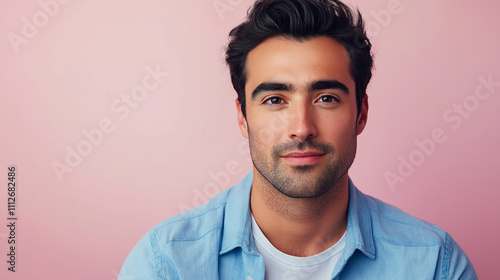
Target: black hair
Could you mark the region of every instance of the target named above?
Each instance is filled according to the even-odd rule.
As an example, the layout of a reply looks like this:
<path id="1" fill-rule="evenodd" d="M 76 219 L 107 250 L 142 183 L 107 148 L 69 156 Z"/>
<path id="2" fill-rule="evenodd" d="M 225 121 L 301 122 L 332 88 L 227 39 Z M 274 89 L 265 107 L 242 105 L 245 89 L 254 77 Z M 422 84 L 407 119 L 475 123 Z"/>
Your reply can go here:
<path id="1" fill-rule="evenodd" d="M 246 117 L 245 83 L 247 78 L 245 69 L 246 61 L 249 52 L 268 38 L 280 36 L 300 41 L 311 39 L 320 36 L 326 36 L 332 38 L 346 48 L 350 57 L 350 73 L 355 82 L 356 90 L 356 101 L 359 114 L 363 98 L 366 96 L 366 89 L 372 75 L 373 61 L 370 42 L 366 35 L 364 22 L 358 9 L 357 15 L 345 4 L 337 0 L 258 0 L 249 10 L 245 21 L 229 32 L 230 41 L 226 49 L 226 62 L 230 69 L 231 80 L 234 88 L 237 93 L 243 115 Z"/>

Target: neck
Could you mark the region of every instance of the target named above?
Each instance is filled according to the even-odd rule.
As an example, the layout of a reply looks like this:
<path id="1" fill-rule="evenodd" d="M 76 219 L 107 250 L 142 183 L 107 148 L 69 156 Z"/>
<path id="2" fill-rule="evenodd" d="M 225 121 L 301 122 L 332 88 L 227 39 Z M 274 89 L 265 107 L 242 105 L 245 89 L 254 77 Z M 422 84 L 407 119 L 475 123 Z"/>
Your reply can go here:
<path id="1" fill-rule="evenodd" d="M 310 256 L 321 252 L 334 245 L 343 235 L 347 227 L 348 189 L 348 174 L 344 174 L 327 193 L 319 197 L 313 198 L 290 198 L 277 190 L 254 169 L 254 176 L 250 202 L 252 213 L 259 227 L 269 241 L 280 251 L 287 254 L 297 256 Z"/>

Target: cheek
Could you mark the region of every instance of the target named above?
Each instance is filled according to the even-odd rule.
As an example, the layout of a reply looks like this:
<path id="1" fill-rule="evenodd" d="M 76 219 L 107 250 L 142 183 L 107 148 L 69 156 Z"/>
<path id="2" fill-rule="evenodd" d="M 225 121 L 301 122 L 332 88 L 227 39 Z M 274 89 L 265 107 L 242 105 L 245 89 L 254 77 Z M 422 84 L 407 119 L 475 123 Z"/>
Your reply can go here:
<path id="1" fill-rule="evenodd" d="M 349 114 L 337 114 L 334 116 L 325 116 L 324 120 L 321 124 L 321 130 L 320 134 L 324 137 L 326 141 L 337 143 L 339 143 L 352 136 L 355 131 L 356 127 L 356 117 Z"/>
<path id="2" fill-rule="evenodd" d="M 265 146 L 269 146 L 279 142 L 283 137 L 285 133 L 286 129 L 286 120 L 281 112 L 277 114 L 260 114 L 258 118 L 253 118 L 249 121 L 248 125 L 253 138 L 260 143 Z"/>

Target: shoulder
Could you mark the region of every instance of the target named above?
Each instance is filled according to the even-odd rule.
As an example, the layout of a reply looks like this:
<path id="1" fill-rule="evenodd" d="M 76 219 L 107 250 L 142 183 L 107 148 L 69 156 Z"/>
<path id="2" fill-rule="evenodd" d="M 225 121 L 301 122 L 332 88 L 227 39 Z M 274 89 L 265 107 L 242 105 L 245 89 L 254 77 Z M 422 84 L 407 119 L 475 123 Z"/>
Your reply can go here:
<path id="1" fill-rule="evenodd" d="M 159 223 L 152 228 L 149 232 L 150 236 L 156 238 L 156 242 L 159 244 L 166 244 L 170 242 L 181 241 L 195 241 L 200 239 L 204 236 L 213 231 L 220 230 L 223 226 L 224 215 L 228 197 L 228 195 L 231 191 L 231 189 L 226 189 L 216 195 L 207 203 L 182 213 L 178 214 Z"/>
<path id="2" fill-rule="evenodd" d="M 371 214 L 374 238 L 384 240 L 395 245 L 414 246 L 434 246 L 438 245 L 445 246 L 449 240 L 449 236 L 446 231 L 436 225 L 425 221 L 411 215 L 394 206 L 368 195 L 364 195 Z"/>
<path id="3" fill-rule="evenodd" d="M 354 266 L 365 265 L 372 273 L 378 268 L 390 264 L 393 268 L 390 275 L 397 276 L 393 279 L 404 279 L 411 270 L 422 279 L 477 279 L 473 266 L 465 253 L 446 231 L 435 225 L 415 217 L 389 204 L 361 192 L 351 184 L 352 195 L 350 202 L 353 209 L 352 213 L 357 217 L 359 228 L 363 238 L 362 242 L 366 245 L 365 251 L 370 254 L 373 261 L 368 261 L 364 258 L 359 258 L 354 261 Z M 357 270 L 352 273 L 365 273 Z M 378 273 L 385 275 L 383 270 Z M 384 279 L 381 275 L 377 279 Z M 356 217 L 350 217 L 355 221 Z"/>
<path id="4" fill-rule="evenodd" d="M 224 228 L 225 220 L 229 219 L 233 222 L 238 222 L 248 209 L 249 198 L 253 175 L 250 171 L 239 183 L 221 191 L 211 198 L 207 203 L 182 213 L 178 214 L 159 223 L 150 230 L 147 234 L 153 243 L 159 246 L 180 242 L 191 241 L 201 241 L 208 239 L 204 237 L 210 236 L 213 238 L 220 237 L 221 233 Z M 239 213 L 237 216 L 233 212 Z"/>
<path id="5" fill-rule="evenodd" d="M 464 251 L 447 232 L 438 226 L 415 217 L 403 211 L 398 208 L 373 197 L 367 195 L 363 195 L 366 202 L 371 213 L 372 229 L 373 238 L 377 248 L 380 250 L 382 255 L 392 252 L 399 257 L 400 260 L 393 259 L 395 264 L 399 261 L 404 262 L 400 265 L 404 267 L 404 263 L 410 265 L 414 268 L 420 264 L 425 263 L 427 268 L 435 267 L 435 271 L 431 270 L 432 274 L 438 275 L 443 279 L 473 279 L 477 279 L 475 271 L 470 261 Z"/>
<path id="6" fill-rule="evenodd" d="M 228 194 L 232 189 L 222 191 L 205 204 L 162 221 L 148 231 L 135 246 L 128 256 L 123 265 L 118 279 L 166 279 L 173 276 L 188 273 L 195 260 L 213 265 L 208 258 L 218 253 L 219 239 L 223 225 L 225 209 Z"/>

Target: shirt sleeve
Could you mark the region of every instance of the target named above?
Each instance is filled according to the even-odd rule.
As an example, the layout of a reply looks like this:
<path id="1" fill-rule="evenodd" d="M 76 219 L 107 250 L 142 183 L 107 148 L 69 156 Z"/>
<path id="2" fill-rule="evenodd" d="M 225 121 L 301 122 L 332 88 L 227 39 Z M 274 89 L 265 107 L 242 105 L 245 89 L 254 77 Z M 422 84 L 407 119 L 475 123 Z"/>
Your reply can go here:
<path id="1" fill-rule="evenodd" d="M 116 280 L 142 280 L 146 279 L 150 280 L 171 279 L 165 277 L 162 274 L 160 260 L 157 253 L 158 247 L 154 236 L 150 231 L 138 242 L 126 259 Z"/>
<path id="2" fill-rule="evenodd" d="M 472 264 L 465 253 L 455 241 L 448 235 L 449 242 L 446 242 L 450 245 L 446 249 L 445 258 L 448 257 L 449 259 L 447 272 L 448 276 L 446 279 L 455 280 L 478 280 L 475 270 Z"/>

